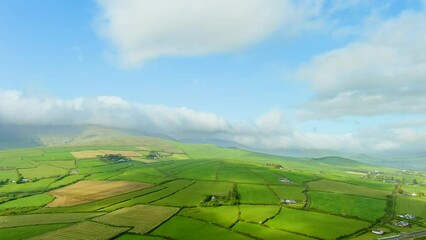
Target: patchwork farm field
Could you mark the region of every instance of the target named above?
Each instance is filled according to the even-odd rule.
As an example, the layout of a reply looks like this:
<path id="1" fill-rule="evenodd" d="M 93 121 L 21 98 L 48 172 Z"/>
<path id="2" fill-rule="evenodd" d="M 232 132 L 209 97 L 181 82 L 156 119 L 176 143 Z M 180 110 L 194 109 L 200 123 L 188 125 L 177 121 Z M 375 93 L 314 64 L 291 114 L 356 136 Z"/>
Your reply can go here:
<path id="1" fill-rule="evenodd" d="M 371 221 L 374 221 L 379 218 L 385 215 L 386 200 L 375 199 L 371 198 L 356 196 L 338 194 L 332 193 L 310 191 L 309 195 L 311 199 L 310 208 L 339 215 L 344 215 L 352 216 Z"/>
<path id="2" fill-rule="evenodd" d="M 319 237 L 325 239 L 335 239 L 339 237 L 352 234 L 371 225 L 370 223 L 336 216 L 332 215 L 308 211 L 302 210 L 297 210 L 288 208 L 284 208 L 277 216 L 266 223 L 266 225 L 278 229 L 280 229 L 313 237 Z"/>
<path id="3" fill-rule="evenodd" d="M 0 221 L 1 223 L 0 228 L 15 227 L 21 226 L 38 225 L 57 223 L 67 223 L 78 222 L 90 218 L 100 215 L 102 213 L 61 213 L 59 214 L 53 213 L 51 214 L 36 214 L 20 215 L 4 216 L 0 216 Z"/>
<path id="4" fill-rule="evenodd" d="M 318 181 L 309 182 L 309 186 L 312 190 L 319 191 L 332 192 L 342 194 L 355 195 L 369 197 L 374 198 L 387 199 L 385 198 L 392 193 L 388 191 L 361 186 L 341 182 L 326 180 L 320 180 Z"/>
<path id="5" fill-rule="evenodd" d="M 129 228 L 117 227 L 113 227 L 93 222 L 86 221 L 84 222 L 78 223 L 70 226 L 52 231 L 36 236 L 29 238 L 31 240 L 44 240 L 59 239 L 57 240 L 66 239 L 80 239 L 91 240 L 106 239 L 110 239 L 118 235 L 123 232 L 125 232 Z"/>
<path id="6" fill-rule="evenodd" d="M 68 186 L 48 192 L 55 197 L 55 200 L 48 205 L 48 207 L 71 206 L 89 202 L 109 197 L 116 195 L 145 188 L 152 186 L 148 184 L 143 184 L 134 182 L 118 181 L 82 181 Z"/>
<path id="7" fill-rule="evenodd" d="M 144 205 L 136 205 L 136 206 L 125 208 L 120 209 L 95 219 L 97 221 L 111 225 L 120 226 L 130 226 L 134 227 L 129 231 L 134 233 L 143 234 L 148 232 L 165 221 L 176 213 L 179 209 L 179 208 Z"/>
<path id="8" fill-rule="evenodd" d="M 79 146 L 71 146 L 0 151 L 0 239 L 117 239 L 121 240 L 136 239 L 145 240 L 172 239 L 176 240 L 195 239 L 265 239 L 347 239 L 371 236 L 371 230 L 386 226 L 388 236 L 410 229 L 401 227 L 390 227 L 389 222 L 396 221 L 392 214 L 414 213 L 417 218 L 409 221 L 416 230 L 424 228 L 426 216 L 424 196 L 412 197 L 405 193 L 422 193 L 424 186 L 404 185 L 405 192 L 396 193 L 399 185 L 374 178 L 366 178 L 365 171 L 380 169 L 345 159 L 340 162 L 340 158 L 308 159 L 288 158 L 208 145 L 193 145 L 152 138 L 130 137 L 97 141 Z M 424 179 L 421 173 L 401 172 L 396 169 L 386 174 L 396 177 L 406 173 L 406 179 Z M 98 155 L 112 157 L 107 161 Z"/>

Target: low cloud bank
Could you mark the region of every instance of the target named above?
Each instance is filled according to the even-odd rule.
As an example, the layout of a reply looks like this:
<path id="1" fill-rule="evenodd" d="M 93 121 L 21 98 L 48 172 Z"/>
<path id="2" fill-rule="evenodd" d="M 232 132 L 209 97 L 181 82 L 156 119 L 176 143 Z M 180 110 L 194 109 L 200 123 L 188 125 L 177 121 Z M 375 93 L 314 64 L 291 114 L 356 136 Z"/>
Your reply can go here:
<path id="1" fill-rule="evenodd" d="M 402 153 L 406 154 L 421 153 L 426 142 L 426 131 L 411 128 L 411 126 L 423 126 L 423 124 L 402 123 L 391 126 L 383 126 L 372 129 L 362 129 L 354 133 L 331 135 L 301 131 L 288 122 L 280 111 L 272 111 L 263 115 L 253 122 L 231 122 L 220 116 L 211 113 L 195 111 L 187 108 L 174 108 L 158 105 L 147 105 L 125 101 L 121 98 L 112 96 L 104 96 L 88 98 L 84 97 L 68 100 L 52 97 L 30 95 L 19 91 L 0 90 L 0 125 L 7 125 L 59 126 L 66 125 L 74 126 L 89 124 L 95 124 L 109 127 L 133 129 L 170 136 L 179 139 L 209 139 L 230 141 L 256 149 L 263 150 L 325 150 L 355 153 L 379 154 L 386 153 Z"/>

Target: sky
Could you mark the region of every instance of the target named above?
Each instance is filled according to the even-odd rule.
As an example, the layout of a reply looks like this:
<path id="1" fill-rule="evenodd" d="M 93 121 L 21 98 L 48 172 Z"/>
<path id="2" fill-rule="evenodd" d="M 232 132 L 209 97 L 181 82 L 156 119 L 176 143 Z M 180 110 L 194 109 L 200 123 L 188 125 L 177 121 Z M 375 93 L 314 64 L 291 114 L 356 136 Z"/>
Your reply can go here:
<path id="1" fill-rule="evenodd" d="M 422 0 L 217 0 L 106 0 L 40 1 L 2 0 L 0 4 L 0 125 L 37 126 L 95 124 L 113 127 L 136 129 L 150 133 L 163 134 L 179 139 L 205 139 L 229 141 L 260 150 L 322 150 L 381 156 L 424 156 L 426 141 L 426 1 Z"/>

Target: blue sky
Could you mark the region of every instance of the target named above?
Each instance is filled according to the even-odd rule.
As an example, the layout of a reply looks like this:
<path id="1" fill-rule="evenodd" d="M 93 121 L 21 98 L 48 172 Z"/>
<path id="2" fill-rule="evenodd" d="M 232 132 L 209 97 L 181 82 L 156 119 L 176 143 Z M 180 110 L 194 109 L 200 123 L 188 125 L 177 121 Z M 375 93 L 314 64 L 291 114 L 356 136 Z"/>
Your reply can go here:
<path id="1" fill-rule="evenodd" d="M 165 0 L 117 1 L 108 0 L 90 1 L 6 1 L 0 1 L 0 101 L 0 123 L 45 125 L 62 123 L 77 124 L 91 123 L 119 127 L 146 129 L 180 138 L 207 138 L 233 141 L 258 149 L 315 149 L 375 154 L 394 153 L 424 154 L 423 146 L 426 141 L 425 121 L 426 79 L 426 26 L 425 1 L 405 1 L 327 0 L 321 1 L 263 0 L 199 1 L 192 0 L 170 1 Z M 18 115 L 28 108 L 40 109 L 24 121 L 18 120 Z M 110 113 L 115 111 L 122 113 L 119 120 Z M 85 117 L 81 120 L 74 117 L 84 113 Z"/>

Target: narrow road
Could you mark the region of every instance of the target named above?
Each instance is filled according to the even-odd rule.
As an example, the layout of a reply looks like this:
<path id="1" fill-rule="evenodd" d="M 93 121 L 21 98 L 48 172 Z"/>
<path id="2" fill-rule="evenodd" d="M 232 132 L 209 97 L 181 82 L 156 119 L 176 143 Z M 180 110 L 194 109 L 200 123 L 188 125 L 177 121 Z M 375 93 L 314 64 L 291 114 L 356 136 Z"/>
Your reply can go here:
<path id="1" fill-rule="evenodd" d="M 408 239 L 418 237 L 426 236 L 426 230 L 422 230 L 420 231 L 408 233 L 403 233 L 396 235 L 387 237 L 379 238 L 377 239 L 380 240 L 397 240 Z"/>

